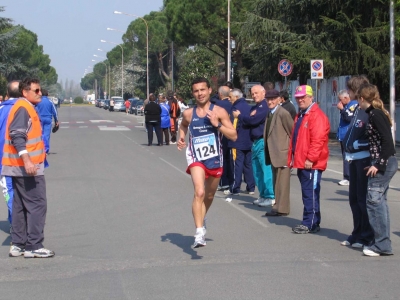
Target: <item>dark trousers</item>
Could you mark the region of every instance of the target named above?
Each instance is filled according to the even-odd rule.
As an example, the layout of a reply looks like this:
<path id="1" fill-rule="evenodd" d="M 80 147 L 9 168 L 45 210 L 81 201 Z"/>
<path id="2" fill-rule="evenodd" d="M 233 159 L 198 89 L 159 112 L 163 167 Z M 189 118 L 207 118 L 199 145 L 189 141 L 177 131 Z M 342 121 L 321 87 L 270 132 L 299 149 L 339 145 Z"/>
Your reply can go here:
<path id="1" fill-rule="evenodd" d="M 345 146 L 343 141 L 340 141 L 342 155 L 343 163 L 343 179 L 350 180 L 349 162 L 345 158 Z"/>
<path id="2" fill-rule="evenodd" d="M 303 205 L 304 205 L 302 226 L 303 225 L 307 226 L 309 229 L 313 229 L 321 223 L 320 202 L 320 191 L 321 187 L 320 184 L 322 172 L 321 170 L 307 169 L 298 169 L 297 174 L 301 185 Z"/>
<path id="3" fill-rule="evenodd" d="M 163 136 L 164 134 L 164 137 L 166 145 L 169 145 L 169 128 L 161 128 L 162 134 Z"/>
<path id="4" fill-rule="evenodd" d="M 246 190 L 250 192 L 254 192 L 255 188 L 255 182 L 252 167 L 252 161 L 251 159 L 252 155 L 251 150 L 247 150 L 231 149 L 231 156 L 230 164 L 233 171 L 234 176 L 233 180 L 233 184 L 231 187 L 231 191 L 234 193 L 239 193 L 242 181 L 242 174 L 246 183 Z M 233 152 L 234 150 L 236 153 L 236 158 L 234 161 Z"/>
<path id="5" fill-rule="evenodd" d="M 228 148 L 227 143 L 228 145 L 228 141 L 227 138 L 223 137 L 222 140 L 221 144 L 223 153 L 223 173 L 221 177 L 219 185 L 221 186 L 219 187 L 230 187 L 233 185 L 234 179 L 234 175 L 233 173 L 234 171 L 231 166 L 231 156 L 230 151 L 231 153 L 231 148 Z"/>
<path id="6" fill-rule="evenodd" d="M 171 142 L 175 143 L 177 139 L 177 133 L 178 127 L 177 129 L 178 123 L 177 118 L 171 118 L 171 122 L 174 124 L 171 124 L 170 132 L 171 134 Z"/>
<path id="7" fill-rule="evenodd" d="M 35 250 L 43 248 L 44 230 L 47 209 L 46 188 L 45 179 L 43 175 L 41 176 L 19 177 L 12 177 L 14 193 L 12 216 L 12 229 L 11 237 L 13 245 L 23 248 L 29 251 Z"/>
<path id="8" fill-rule="evenodd" d="M 114 111 L 114 106 L 110 106 L 109 109 L 109 111 Z"/>
<path id="9" fill-rule="evenodd" d="M 368 246 L 374 238 L 374 234 L 369 222 L 366 203 L 368 188 L 368 177 L 366 176 L 367 170 L 363 169 L 370 166 L 370 157 L 361 159 L 352 161 L 349 165 L 350 175 L 349 198 L 349 202 L 353 218 L 353 230 L 351 234 L 348 238 L 348 242 L 352 244 L 357 242 Z"/>
<path id="10" fill-rule="evenodd" d="M 153 141 L 153 128 L 154 128 L 157 138 L 158 145 L 162 145 L 162 135 L 161 131 L 160 122 L 146 122 L 146 126 L 148 135 L 148 145 L 151 145 Z"/>

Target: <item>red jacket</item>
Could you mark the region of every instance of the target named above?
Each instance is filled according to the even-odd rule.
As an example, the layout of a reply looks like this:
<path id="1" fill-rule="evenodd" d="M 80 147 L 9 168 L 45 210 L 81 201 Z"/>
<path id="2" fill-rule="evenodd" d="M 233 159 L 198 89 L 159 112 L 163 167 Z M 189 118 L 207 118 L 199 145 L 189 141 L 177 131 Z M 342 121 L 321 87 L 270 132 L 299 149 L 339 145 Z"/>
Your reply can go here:
<path id="1" fill-rule="evenodd" d="M 317 104 L 314 104 L 304 116 L 297 135 L 297 140 L 294 158 L 292 155 L 292 143 L 293 135 L 296 125 L 298 119 L 298 115 L 296 116 L 289 147 L 288 160 L 288 166 L 300 169 L 304 169 L 306 160 L 307 159 L 313 163 L 312 169 L 316 169 L 324 171 L 326 168 L 329 155 L 328 143 L 329 139 L 330 125 L 329 121 L 327 117 Z"/>

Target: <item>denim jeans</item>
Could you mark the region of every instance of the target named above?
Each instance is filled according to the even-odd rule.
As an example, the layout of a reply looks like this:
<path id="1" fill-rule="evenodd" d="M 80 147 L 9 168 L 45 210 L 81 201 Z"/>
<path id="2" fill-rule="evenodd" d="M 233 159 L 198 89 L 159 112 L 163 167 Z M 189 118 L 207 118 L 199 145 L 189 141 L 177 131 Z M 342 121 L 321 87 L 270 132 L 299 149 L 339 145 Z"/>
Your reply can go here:
<path id="1" fill-rule="evenodd" d="M 390 220 L 387 202 L 387 193 L 390 181 L 397 171 L 398 167 L 397 157 L 393 156 L 389 158 L 385 173 L 378 172 L 375 177 L 369 177 L 368 181 L 367 210 L 370 224 L 374 232 L 374 241 L 370 248 L 374 252 L 385 254 L 392 254 L 392 250 L 390 236 Z"/>

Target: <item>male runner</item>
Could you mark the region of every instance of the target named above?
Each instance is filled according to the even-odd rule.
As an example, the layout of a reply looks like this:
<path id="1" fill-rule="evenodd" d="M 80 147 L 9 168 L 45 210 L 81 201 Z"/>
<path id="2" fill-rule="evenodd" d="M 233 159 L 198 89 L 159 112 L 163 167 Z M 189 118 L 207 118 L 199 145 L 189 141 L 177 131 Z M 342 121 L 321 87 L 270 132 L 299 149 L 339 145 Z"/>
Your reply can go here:
<path id="1" fill-rule="evenodd" d="M 191 175 L 194 187 L 194 195 L 192 207 L 192 211 L 196 228 L 195 241 L 192 248 L 202 247 L 206 245 L 205 237 L 206 231 L 204 224 L 204 219 L 206 214 L 212 203 L 221 176 L 223 171 L 223 160 L 221 140 L 222 134 L 234 142 L 237 138 L 237 133 L 233 126 L 225 109 L 214 105 L 210 101 L 210 96 L 212 92 L 209 81 L 204 78 L 196 78 L 192 83 L 192 93 L 196 101 L 196 106 L 184 111 L 182 121 L 179 130 L 179 140 L 177 144 L 178 150 L 182 150 L 186 145 L 185 138 L 189 129 L 189 145 L 186 151 L 186 155 L 188 163 L 187 173 Z"/>

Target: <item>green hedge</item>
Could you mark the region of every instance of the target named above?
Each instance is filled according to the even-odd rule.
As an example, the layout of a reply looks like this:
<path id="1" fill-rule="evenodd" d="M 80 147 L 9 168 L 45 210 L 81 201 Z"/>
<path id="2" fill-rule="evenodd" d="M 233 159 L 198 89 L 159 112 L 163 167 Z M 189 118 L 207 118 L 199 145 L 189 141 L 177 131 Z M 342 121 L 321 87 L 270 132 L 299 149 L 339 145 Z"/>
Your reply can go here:
<path id="1" fill-rule="evenodd" d="M 75 104 L 83 104 L 83 102 L 84 102 L 82 97 L 79 96 L 75 98 L 74 101 Z"/>

